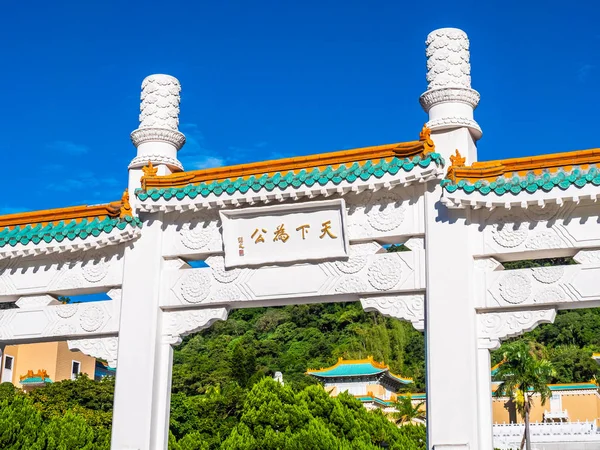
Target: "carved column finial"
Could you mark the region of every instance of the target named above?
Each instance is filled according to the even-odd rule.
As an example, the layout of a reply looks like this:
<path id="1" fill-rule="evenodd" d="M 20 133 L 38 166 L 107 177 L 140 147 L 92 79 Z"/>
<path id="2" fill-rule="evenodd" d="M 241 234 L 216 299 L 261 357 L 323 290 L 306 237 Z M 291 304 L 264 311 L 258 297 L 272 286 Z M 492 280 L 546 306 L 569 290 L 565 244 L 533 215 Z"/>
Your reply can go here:
<path id="1" fill-rule="evenodd" d="M 146 77 L 142 83 L 141 103 L 139 119 L 140 123 L 139 128 L 131 133 L 131 140 L 138 149 L 138 155 L 130 163 L 129 168 L 139 168 L 145 165 L 150 161 L 157 166 L 163 165 L 168 167 L 170 171 L 181 171 L 183 167 L 177 158 L 177 152 L 185 143 L 185 137 L 178 129 L 180 96 L 181 86 L 177 79 L 169 75 L 157 74 Z"/>
<path id="2" fill-rule="evenodd" d="M 425 111 L 429 113 L 430 119 L 427 125 L 432 131 L 464 127 L 469 129 L 474 139 L 479 139 L 482 134 L 480 127 L 473 119 L 473 111 L 476 107 L 480 98 L 479 93 L 471 88 L 469 40 L 465 32 L 455 28 L 444 28 L 433 31 L 429 34 L 426 41 L 427 71 L 428 89 L 420 98 L 420 102 Z"/>

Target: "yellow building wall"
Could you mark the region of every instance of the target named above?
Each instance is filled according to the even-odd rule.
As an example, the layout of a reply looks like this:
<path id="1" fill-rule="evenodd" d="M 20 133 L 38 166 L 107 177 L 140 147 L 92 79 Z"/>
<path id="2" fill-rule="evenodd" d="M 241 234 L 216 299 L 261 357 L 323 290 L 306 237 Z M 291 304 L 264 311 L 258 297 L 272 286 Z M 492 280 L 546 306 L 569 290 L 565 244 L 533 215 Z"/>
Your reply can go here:
<path id="1" fill-rule="evenodd" d="M 57 342 L 46 342 L 48 343 L 23 344 L 16 346 L 6 346 L 5 353 L 12 356 L 16 353 L 13 369 L 13 379 L 12 381 L 15 386 L 21 387 L 20 380 L 20 376 L 26 375 L 29 370 L 33 370 L 34 373 L 41 369 L 45 370 L 52 381 L 55 381 L 56 368 L 57 364 Z"/>
<path id="2" fill-rule="evenodd" d="M 596 395 L 586 394 L 579 394 L 575 395 L 562 395 L 562 409 L 567 410 L 570 421 L 582 421 L 595 420 L 599 423 L 600 414 L 599 403 L 600 397 Z"/>
<path id="3" fill-rule="evenodd" d="M 84 354 L 79 351 L 73 351 L 69 350 L 67 342 L 58 342 L 57 353 L 57 364 L 55 378 L 52 378 L 53 381 L 59 381 L 71 378 L 72 361 L 77 361 L 81 364 L 80 369 L 81 373 L 87 374 L 89 378 L 94 379 L 95 365 L 96 359 Z"/>
<path id="4" fill-rule="evenodd" d="M 367 387 L 367 393 L 371 393 L 376 397 L 380 398 L 384 398 L 385 394 L 385 389 L 382 385 L 376 384 L 368 384 Z"/>
<path id="5" fill-rule="evenodd" d="M 572 394 L 562 393 L 562 410 L 567 410 L 570 421 L 587 421 L 596 420 L 600 426 L 600 397 L 594 391 L 584 394 Z M 507 399 L 493 399 L 492 408 L 493 421 L 496 423 L 509 423 L 516 420 L 517 423 L 521 423 L 525 420 L 517 413 L 513 411 L 511 415 L 511 407 Z M 550 400 L 548 400 L 543 407 L 539 397 L 534 397 L 530 417 L 530 422 L 543 422 L 544 411 L 550 411 Z"/>
<path id="6" fill-rule="evenodd" d="M 13 372 L 12 382 L 15 386 L 22 387 L 20 383 L 20 376 L 26 375 L 30 369 L 35 373 L 39 370 L 45 370 L 50 378 L 53 382 L 60 381 L 71 378 L 71 368 L 73 360 L 81 362 L 81 372 L 86 374 L 93 379 L 95 371 L 95 359 L 78 351 L 70 351 L 66 342 L 55 342 L 28 344 L 23 344 L 15 346 L 6 346 L 4 354 L 14 357 Z"/>

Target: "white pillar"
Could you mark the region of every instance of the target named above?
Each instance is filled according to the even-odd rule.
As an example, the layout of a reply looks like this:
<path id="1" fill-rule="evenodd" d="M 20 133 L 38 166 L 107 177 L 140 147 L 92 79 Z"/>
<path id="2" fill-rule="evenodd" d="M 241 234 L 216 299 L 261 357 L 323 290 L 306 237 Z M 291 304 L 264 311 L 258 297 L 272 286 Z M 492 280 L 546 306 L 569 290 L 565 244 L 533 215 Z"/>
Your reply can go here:
<path id="1" fill-rule="evenodd" d="M 449 210 L 439 202 L 442 193 L 440 185 L 431 183 L 425 194 L 427 287 L 425 315 L 427 379 L 428 448 L 435 450 L 492 450 L 485 439 L 481 438 L 478 393 L 478 371 L 484 363 L 478 366 L 477 325 L 473 284 L 473 259 L 470 244 L 477 232 L 476 225 L 470 224 L 469 210 Z M 477 151 L 475 141 L 481 137 L 481 130 L 472 116 L 480 95 L 471 88 L 469 42 L 465 33 L 459 29 L 446 28 L 431 32 L 427 39 L 427 73 L 428 89 L 420 98 L 421 104 L 429 116 L 428 126 L 431 130 L 436 150 L 450 163 L 450 157 L 457 149 L 467 158 L 467 165 L 477 160 Z"/>
<path id="2" fill-rule="evenodd" d="M 493 449 L 493 426 L 492 403 L 491 366 L 490 351 L 486 348 L 479 348 L 477 353 L 477 369 L 478 405 L 479 429 L 479 449 Z"/>
<path id="3" fill-rule="evenodd" d="M 493 450 L 479 447 L 478 393 L 477 386 L 477 343 L 475 306 L 471 288 L 473 281 L 473 266 L 469 246 L 470 237 L 468 221 L 465 210 L 449 210 L 439 202 L 441 188 L 437 185 L 426 193 L 426 227 L 427 287 L 425 316 L 427 380 L 427 422 L 428 448 L 435 450 L 465 450 L 470 449 Z"/>
<path id="4" fill-rule="evenodd" d="M 166 449 L 166 441 L 158 443 L 152 439 L 161 435 L 159 430 L 152 429 L 164 418 L 165 408 L 167 420 L 170 394 L 170 378 L 165 381 L 165 370 L 170 370 L 172 353 L 162 345 L 161 327 L 159 309 L 160 276 L 163 263 L 161 255 L 162 233 L 161 214 L 155 214 L 150 221 L 145 221 L 142 235 L 131 248 L 127 248 L 124 257 L 124 274 L 120 323 L 118 358 L 114 403 L 111 450 L 127 450 Z"/>

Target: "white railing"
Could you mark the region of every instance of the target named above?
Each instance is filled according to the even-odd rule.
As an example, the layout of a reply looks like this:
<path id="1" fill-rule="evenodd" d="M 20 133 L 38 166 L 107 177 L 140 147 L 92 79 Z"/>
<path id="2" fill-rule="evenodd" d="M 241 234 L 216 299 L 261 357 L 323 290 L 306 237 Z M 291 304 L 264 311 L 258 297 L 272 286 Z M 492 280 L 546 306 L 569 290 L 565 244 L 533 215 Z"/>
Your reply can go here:
<path id="1" fill-rule="evenodd" d="M 600 445 L 600 435 L 595 421 L 580 422 L 530 423 L 530 429 L 531 437 L 533 443 L 581 442 L 596 442 Z M 524 423 L 498 424 L 493 425 L 494 447 L 504 450 L 518 448 L 524 433 Z"/>
<path id="2" fill-rule="evenodd" d="M 577 435 L 594 435 L 598 432 L 596 422 L 590 421 L 585 422 L 541 423 L 536 422 L 530 424 L 530 432 L 532 436 L 554 436 Z M 494 424 L 493 429 L 494 436 L 503 437 L 522 437 L 524 430 L 524 423 L 513 423 L 511 424 Z"/>

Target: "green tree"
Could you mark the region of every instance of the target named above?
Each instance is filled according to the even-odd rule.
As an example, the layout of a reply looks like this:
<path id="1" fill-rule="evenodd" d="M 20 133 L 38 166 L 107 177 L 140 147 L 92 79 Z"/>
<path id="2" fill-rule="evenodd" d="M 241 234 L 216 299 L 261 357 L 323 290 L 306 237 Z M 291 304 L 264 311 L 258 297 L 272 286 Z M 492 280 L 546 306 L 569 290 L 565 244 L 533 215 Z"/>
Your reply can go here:
<path id="1" fill-rule="evenodd" d="M 424 402 L 420 402 L 413 406 L 412 398 L 409 394 L 405 396 L 401 396 L 395 401 L 393 405 L 396 410 L 392 417 L 400 424 L 410 423 L 414 420 L 425 420 L 426 416 L 423 408 Z"/>
<path id="2" fill-rule="evenodd" d="M 32 450 L 44 450 L 46 442 L 42 419 L 40 414 L 34 407 L 29 399 L 22 395 L 17 395 L 11 400 L 5 400 L 0 403 L 0 448 L 4 450 L 19 450 L 23 449 Z"/>
<path id="3" fill-rule="evenodd" d="M 61 417 L 52 419 L 45 427 L 45 431 L 47 438 L 47 445 L 46 450 L 94 450 L 102 448 L 108 449 L 110 447 L 100 447 L 95 444 L 95 436 L 94 429 L 86 423 L 85 419 L 80 416 L 68 410 L 65 415 Z"/>
<path id="4" fill-rule="evenodd" d="M 552 393 L 547 385 L 555 374 L 550 362 L 545 358 L 542 350 L 533 343 L 529 343 L 522 341 L 517 341 L 504 346 L 503 352 L 504 362 L 500 365 L 495 378 L 501 382 L 496 392 L 496 396 L 508 396 L 513 400 L 519 413 L 524 418 L 525 426 L 525 431 L 521 445 L 522 450 L 524 441 L 527 445 L 527 450 L 531 450 L 531 444 L 529 424 L 529 417 L 533 395 L 539 395 L 543 406 Z"/>

